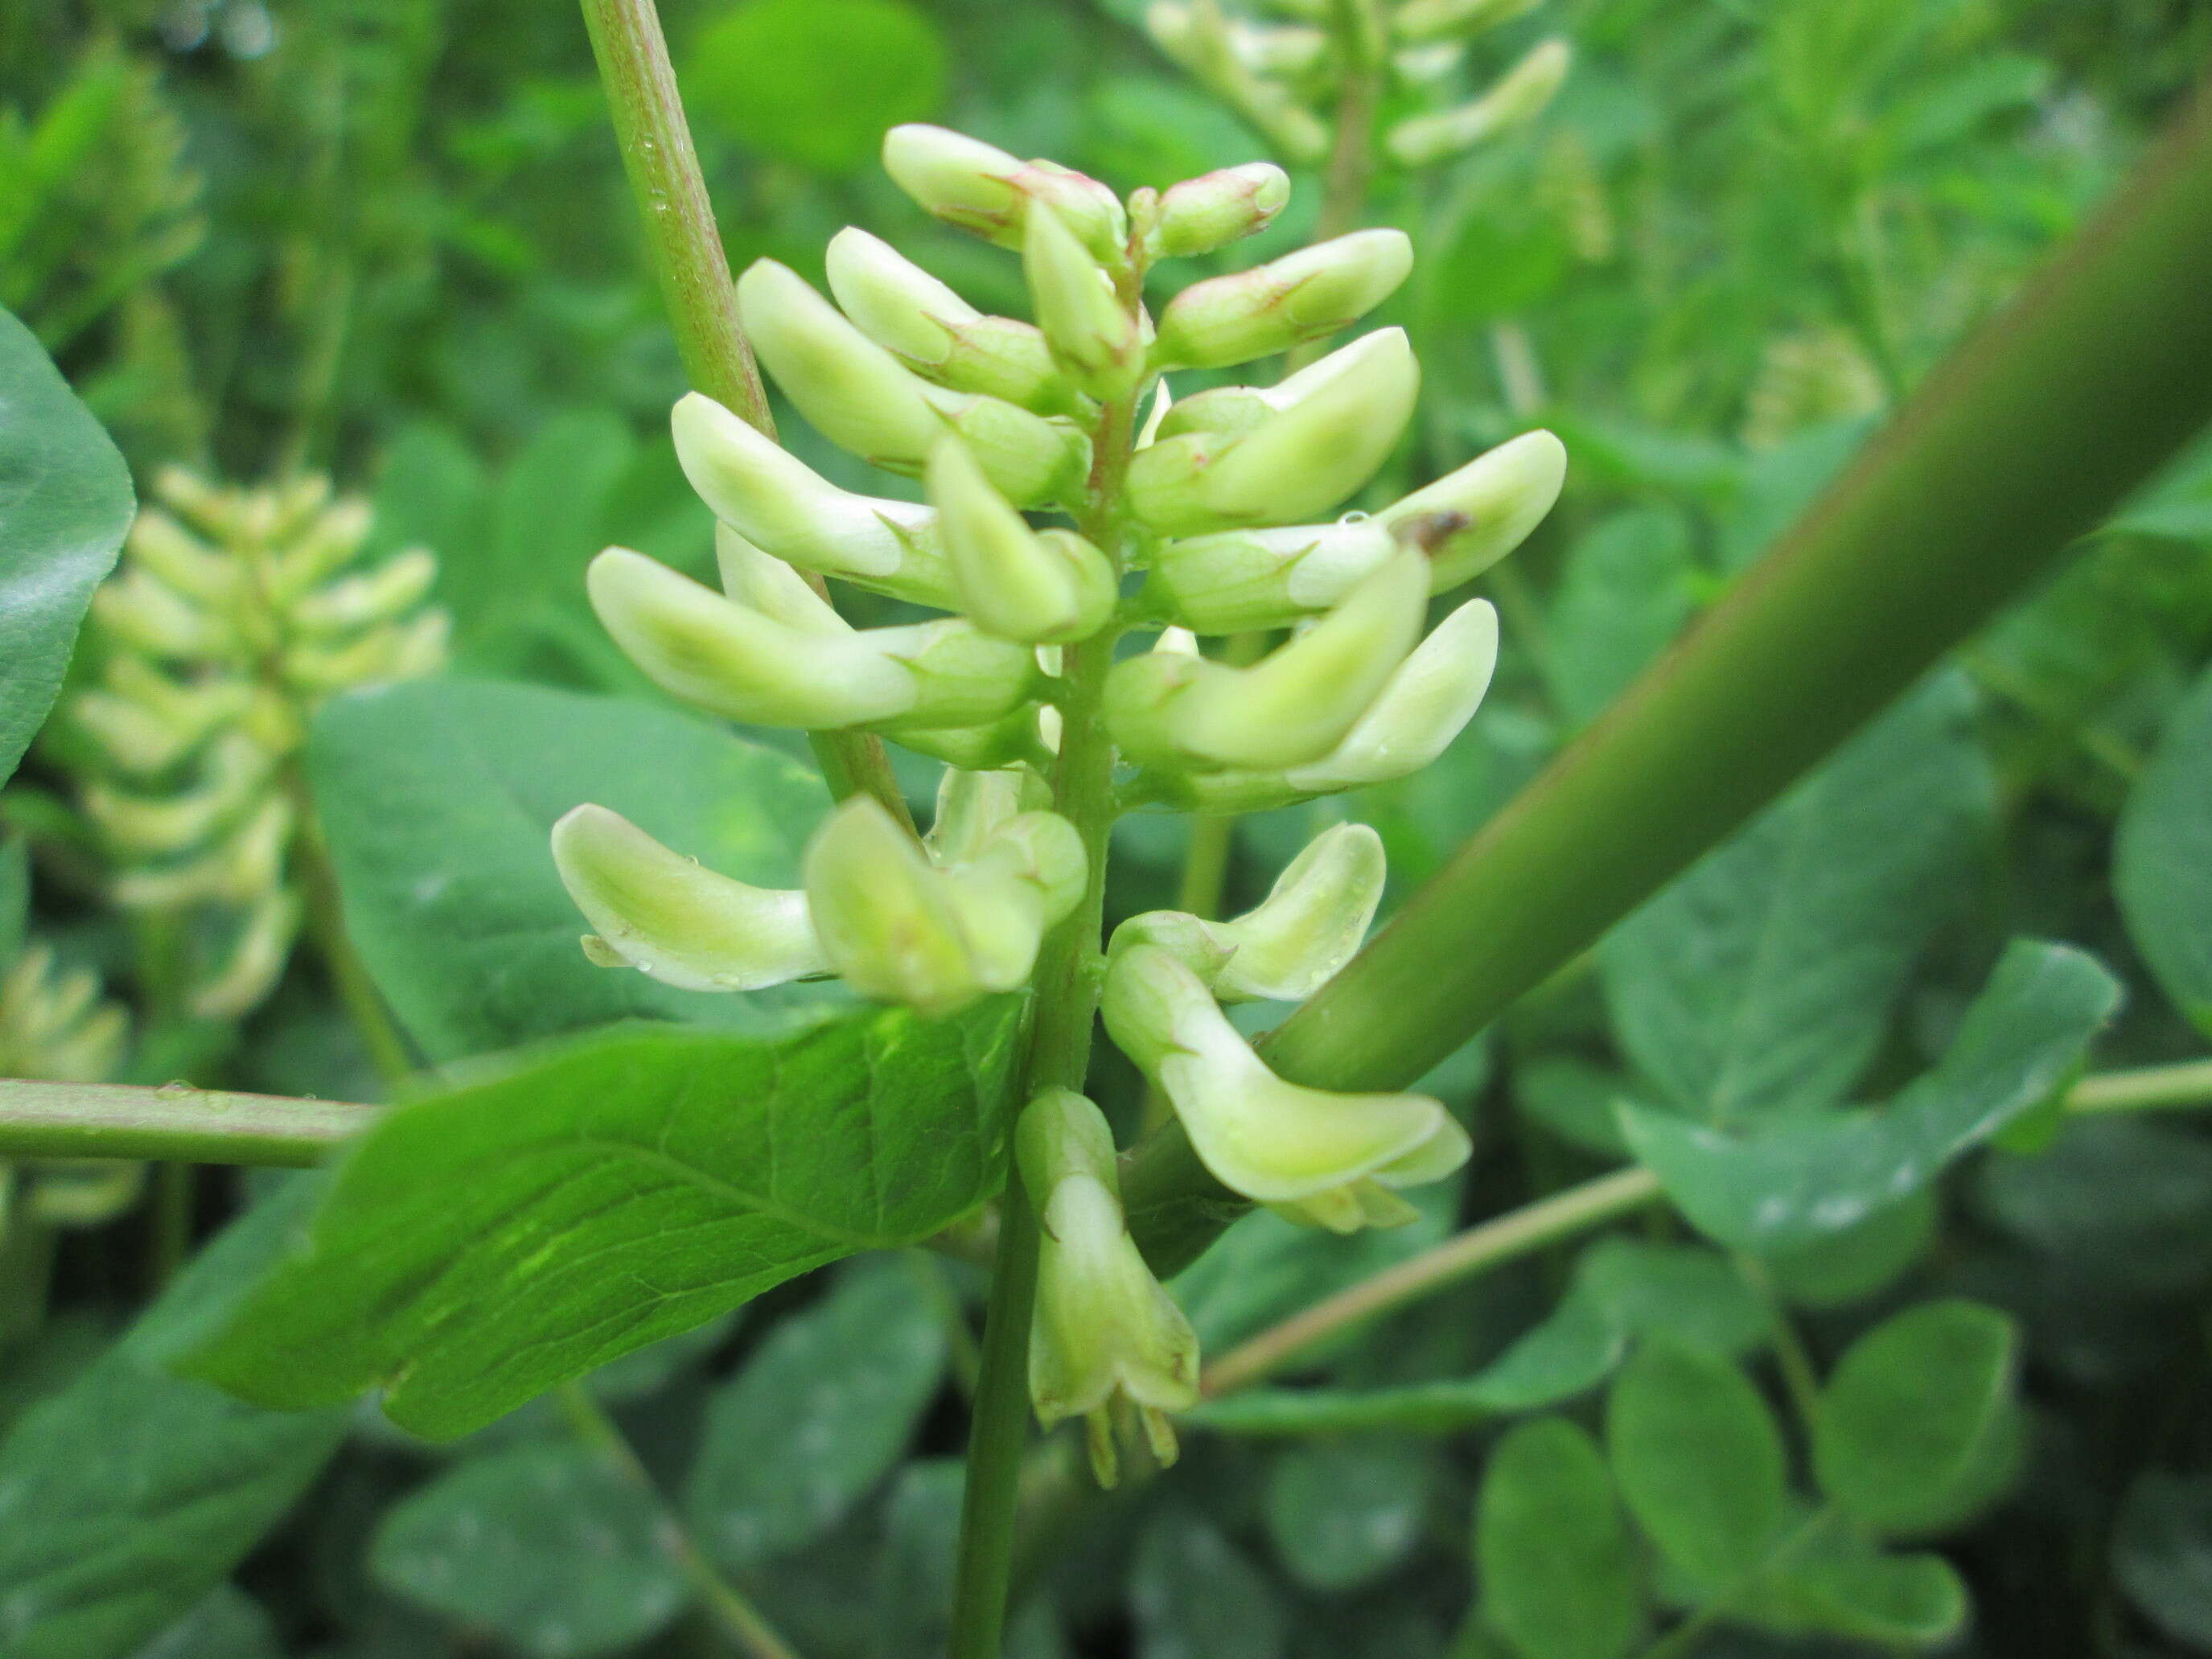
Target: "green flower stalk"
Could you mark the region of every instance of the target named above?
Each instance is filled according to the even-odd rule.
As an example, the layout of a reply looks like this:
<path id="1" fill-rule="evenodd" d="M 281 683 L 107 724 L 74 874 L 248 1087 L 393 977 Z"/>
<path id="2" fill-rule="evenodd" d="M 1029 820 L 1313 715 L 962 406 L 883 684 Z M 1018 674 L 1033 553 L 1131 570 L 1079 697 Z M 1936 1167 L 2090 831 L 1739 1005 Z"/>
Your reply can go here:
<path id="1" fill-rule="evenodd" d="M 1105 866 L 1115 816 L 1143 807 L 1249 811 L 1401 777 L 1436 758 L 1476 712 L 1497 658 L 1497 615 L 1474 599 L 1427 627 L 1431 600 L 1510 551 L 1557 499 L 1565 457 L 1551 434 L 1529 433 L 1380 510 L 1328 519 L 1372 478 L 1410 421 L 1419 373 L 1402 331 L 1370 331 L 1273 386 L 1222 386 L 1176 402 L 1167 372 L 1255 361 L 1344 329 L 1406 279 L 1413 251 L 1399 232 L 1362 233 L 1182 290 L 1154 319 L 1140 298 L 1151 261 L 1250 233 L 1282 208 L 1287 181 L 1271 164 L 1230 169 L 1121 204 L 1097 182 L 933 128 L 900 127 L 885 140 L 888 169 L 928 211 L 1020 255 L 1033 319 L 988 317 L 863 230 L 843 230 L 830 246 L 830 301 L 781 264 L 756 264 L 738 288 L 766 371 L 825 434 L 890 471 L 921 477 L 921 503 L 835 488 L 725 408 L 694 392 L 673 413 L 678 459 L 719 523 L 720 592 L 626 549 L 607 549 L 590 568 L 591 600 L 617 644 L 664 690 L 701 709 L 757 725 L 870 732 L 947 763 L 931 829 L 919 842 L 869 796 L 843 800 L 808 843 L 798 889 L 767 891 L 705 868 L 599 805 L 578 805 L 553 832 L 554 861 L 586 920 L 587 957 L 693 989 L 735 991 L 822 976 L 934 1018 L 997 994 L 1027 994 L 1032 1027 L 1002 1253 L 1039 1250 L 1028 1376 L 1040 1419 L 1085 1417 L 1100 1480 L 1118 1468 L 1118 1432 L 1173 1455 L 1169 1413 L 1195 1400 L 1197 1341 L 1127 1237 L 1106 1121 L 1083 1094 L 1094 1012 L 1182 1119 L 1206 1166 L 1229 1187 L 1300 1222 L 1345 1232 L 1412 1218 L 1400 1189 L 1447 1176 L 1469 1156 L 1466 1131 L 1426 1096 L 1328 1094 L 1276 1078 L 1222 1011 L 1224 1003 L 1312 996 L 1358 948 L 1384 888 L 1382 843 L 1371 829 L 1343 823 L 1316 838 L 1254 910 L 1224 922 L 1158 911 L 1129 921 L 1101 951 Z M 891 628 L 854 629 L 802 572 L 951 613 Z M 1291 636 L 1248 664 L 1206 656 L 1200 636 L 1276 626 Z"/>
<path id="2" fill-rule="evenodd" d="M 72 700 L 82 801 L 112 865 L 112 896 L 125 908 L 175 921 L 189 946 L 185 1005 L 201 1018 L 238 1019 L 260 1003 L 283 972 L 302 916 L 295 854 L 302 833 L 295 768 L 310 716 L 330 696 L 355 687 L 428 675 L 443 665 L 449 628 L 445 612 L 425 603 L 437 566 L 427 550 L 404 550 L 370 569 L 356 568 L 373 523 L 364 502 L 332 497 L 325 477 L 254 489 L 222 487 L 174 466 L 161 471 L 127 542 L 122 571 L 95 596 L 90 635 L 100 658 L 97 682 Z"/>

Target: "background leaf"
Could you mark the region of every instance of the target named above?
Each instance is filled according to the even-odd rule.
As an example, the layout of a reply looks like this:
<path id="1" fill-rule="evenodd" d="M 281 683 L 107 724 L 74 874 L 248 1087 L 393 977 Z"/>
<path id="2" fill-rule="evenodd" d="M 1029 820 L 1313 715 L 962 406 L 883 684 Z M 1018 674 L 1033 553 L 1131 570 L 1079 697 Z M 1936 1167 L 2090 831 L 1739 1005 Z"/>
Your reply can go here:
<path id="1" fill-rule="evenodd" d="M 2200 1651 L 2212 1652 L 2212 1477 L 2153 1472 L 2140 1476 L 2130 1487 L 2119 1515 L 2112 1547 L 2113 1570 L 2131 1599 L 2160 1627 L 2175 1639 Z"/>
<path id="2" fill-rule="evenodd" d="M 1603 1452 L 1586 1431 L 1564 1418 L 1546 1418 L 1522 1425 L 1498 1443 L 1487 1461 L 1475 1516 L 1474 1548 L 1482 1617 L 1500 1633 L 1520 1659 L 1618 1659 L 1634 1646 L 1644 1626 L 1639 1571 Z"/>
<path id="3" fill-rule="evenodd" d="M 1823 1493 L 1852 1518 L 1881 1534 L 1922 1534 L 1946 1530 L 1984 1502 L 2009 1473 L 2018 1449 L 2019 1418 L 2013 1392 L 2020 1338 L 2014 1321 L 1994 1309 L 1958 1298 L 1925 1303 L 1896 1316 L 1859 1339 L 1838 1361 L 1823 1390 L 1813 1435 L 1812 1460 Z"/>
<path id="4" fill-rule="evenodd" d="M 1129 1592 L 1138 1624 L 1139 1659 L 1283 1659 L 1289 1638 L 1288 1616 L 1261 1571 L 1213 1525 L 1177 1504 L 1154 1512 L 1138 1545 Z"/>
<path id="5" fill-rule="evenodd" d="M 820 1300 L 781 1322 L 708 1402 L 702 1443 L 690 1474 L 685 1502 L 702 1546 L 732 1566 L 750 1567 L 817 1540 L 898 1463 L 942 1381 L 946 1357 L 944 1312 L 908 1261 L 887 1259 L 855 1263 Z"/>
<path id="6" fill-rule="evenodd" d="M 1657 1175 L 1674 1201 L 1698 1229 L 1723 1243 L 1758 1251 L 1791 1248 L 1853 1226 L 1936 1177 L 1954 1158 L 2049 1100 L 2070 1080 L 2088 1044 L 2118 1006 L 2120 987 L 2092 957 L 2067 946 L 2022 940 L 2008 949 L 1937 1067 L 1905 1089 L 1883 1111 L 1860 1112 L 1740 1139 L 1657 1111 L 1623 1104 L 1622 1127 L 1638 1159 Z"/>
<path id="7" fill-rule="evenodd" d="M 1606 1434 L 1613 1474 L 1628 1510 L 1668 1559 L 1705 1585 L 1724 1586 L 1760 1567 L 1788 1518 L 1785 1455 L 1778 1429 L 1765 1402 L 1741 1370 L 1729 1360 L 1692 1349 L 1656 1342 L 1644 1346 L 1624 1368 L 1607 1398 Z"/>
<path id="8" fill-rule="evenodd" d="M 2212 1036 L 2212 673 L 2205 674 L 2169 725 L 2146 772 L 2131 793 L 2116 832 L 2112 887 L 2131 938 L 2168 997 L 2200 1031 Z"/>
<path id="9" fill-rule="evenodd" d="M 94 588 L 111 569 L 136 509 L 129 470 L 104 431 L 67 386 L 30 331 L 11 313 L 0 309 L 0 781 L 10 775 L 54 701 Z"/>
<path id="10" fill-rule="evenodd" d="M 436 1439 L 477 1429 L 544 1389 L 635 1348 L 700 1324 L 796 1273 L 857 1251 L 918 1242 L 975 1206 L 1004 1178 L 1009 1064 L 1019 1003 L 1002 998 L 957 1019 L 930 1022 L 896 1008 L 849 1015 L 775 1041 L 651 1028 L 616 1032 L 389 1114 L 354 1146 L 313 1226 L 308 1249 L 281 1266 L 191 1362 L 193 1370 L 251 1400 L 285 1408 L 337 1401 L 382 1383 L 386 1412 L 400 1425 Z"/>
<path id="11" fill-rule="evenodd" d="M 1959 898 L 1974 854 L 1990 832 L 1993 781 L 1970 728 L 1975 700 L 1961 677 L 1945 672 L 1927 682 L 1787 797 L 1613 931 L 1599 951 L 1603 985 L 1622 1045 L 1683 1114 L 1723 1126 L 1832 1106 L 1843 1100 L 1878 1046 L 1914 960 Z"/>
<path id="12" fill-rule="evenodd" d="M 659 1504 L 598 1451 L 571 1439 L 524 1443 L 466 1460 L 387 1511 L 370 1549 L 369 1568 L 380 1582 L 409 1599 L 471 1628 L 490 1632 L 532 1659 L 580 1659 L 626 1647 L 667 1625 L 689 1601 L 687 1586 L 660 1540 Z"/>
<path id="13" fill-rule="evenodd" d="M 1386 1436 L 1352 1441 L 1325 1439 L 1288 1449 L 1276 1458 L 1267 1474 L 1263 1502 L 1268 1532 L 1280 1561 L 1296 1581 L 1318 1592 L 1344 1592 L 1370 1583 L 1401 1564 L 1419 1542 L 1432 1480 L 1432 1466 L 1419 1443 Z"/>
<path id="14" fill-rule="evenodd" d="M 344 1437 L 344 1411 L 264 1411 L 170 1372 L 173 1361 L 227 1316 L 300 1223 L 319 1183 L 297 1177 L 224 1232 L 110 1351 L 20 1419 L 0 1448 L 0 1649 L 12 1659 L 120 1659 L 201 1603 L 307 1486 Z"/>

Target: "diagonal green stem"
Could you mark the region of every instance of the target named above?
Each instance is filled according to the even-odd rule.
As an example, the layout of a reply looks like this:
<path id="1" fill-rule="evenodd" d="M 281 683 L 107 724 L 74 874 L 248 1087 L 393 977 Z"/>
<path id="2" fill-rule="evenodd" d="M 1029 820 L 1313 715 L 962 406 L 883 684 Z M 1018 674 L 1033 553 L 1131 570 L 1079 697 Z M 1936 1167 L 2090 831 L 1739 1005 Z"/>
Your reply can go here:
<path id="1" fill-rule="evenodd" d="M 656 1538 L 714 1622 L 751 1659 L 799 1659 L 797 1653 L 751 1602 L 712 1563 L 672 1507 L 618 1426 L 581 1382 L 570 1382 L 555 1391 L 562 1408 L 581 1443 L 605 1461 L 620 1478 L 645 1494 L 659 1512 Z"/>
<path id="2" fill-rule="evenodd" d="M 2181 447 L 2212 410 L 2212 94 L 2203 95 L 2122 195 L 1992 322 L 1945 363 L 1847 474 L 1686 637 L 1472 841 L 1341 974 L 1275 1032 L 1265 1048 L 1272 1065 L 1291 1081 L 1338 1091 L 1401 1087 L 1444 1057 L 1767 804 L 1942 658 L 2047 573 L 2067 547 Z M 1245 1206 L 1207 1176 L 1177 1127 L 1165 1126 L 1137 1148 L 1122 1182 L 1134 1231 L 1158 1269 L 1188 1261 Z"/>
<path id="3" fill-rule="evenodd" d="M 773 438 L 774 419 L 738 313 L 736 292 L 682 106 L 653 0 L 582 0 L 582 8 L 634 199 L 651 246 L 665 306 L 690 384 Z M 871 794 L 910 831 L 914 824 L 879 738 L 854 731 L 810 733 L 810 741 L 830 789 L 840 799 L 859 792 Z M 817 592 L 828 597 L 820 577 L 808 576 Z"/>

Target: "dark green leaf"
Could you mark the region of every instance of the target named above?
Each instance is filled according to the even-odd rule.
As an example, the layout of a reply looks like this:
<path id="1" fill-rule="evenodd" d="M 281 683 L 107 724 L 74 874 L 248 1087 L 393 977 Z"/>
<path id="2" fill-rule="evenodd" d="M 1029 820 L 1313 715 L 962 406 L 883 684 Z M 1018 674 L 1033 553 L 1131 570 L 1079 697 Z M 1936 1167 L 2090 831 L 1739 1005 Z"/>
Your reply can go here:
<path id="1" fill-rule="evenodd" d="M 2113 889 L 2132 939 L 2165 993 L 2199 1030 L 2212 1036 L 2212 672 L 2208 672 L 2173 716 L 2148 767 L 2131 793 L 2118 831 L 2113 866 Z"/>
<path id="2" fill-rule="evenodd" d="M 890 125 L 927 118 L 945 98 L 947 58 L 940 33 L 930 16 L 900 0 L 745 0 L 702 32 L 686 57 L 684 82 L 690 102 L 708 119 L 764 155 L 824 172 L 847 172 L 872 161 L 883 134 Z"/>
<path id="3" fill-rule="evenodd" d="M 93 592 L 112 568 L 136 509 L 129 471 L 104 431 L 69 388 L 30 331 L 11 314 L 0 310 L 0 781 L 10 775 L 53 702 Z"/>
<path id="4" fill-rule="evenodd" d="M 2212 1273 L 2212 1233 L 2204 1224 L 2212 1209 L 2212 1142 L 2177 1125 L 2116 1115 L 2072 1119 L 2050 1150 L 2036 1157 L 1993 1156 L 1980 1171 L 1975 1191 L 1982 1211 L 2000 1227 L 2076 1272 L 2119 1284 L 2136 1295 L 2172 1295 L 2185 1291 Z"/>
<path id="5" fill-rule="evenodd" d="M 1970 1609 L 1967 1594 L 1956 1572 L 1942 1558 L 1929 1553 L 1887 1554 L 1850 1538 L 1823 1535 L 1802 1551 L 1790 1551 L 1747 1597 L 1742 1611 L 1752 1622 L 1792 1635 L 1822 1634 L 1876 1643 L 1890 1648 L 1930 1648 L 1944 1645 L 1961 1631 Z"/>
<path id="6" fill-rule="evenodd" d="M 2120 987 L 2094 959 L 2069 946 L 2022 940 L 2010 946 L 1938 1066 L 1905 1090 L 1882 1111 L 1861 1111 L 1742 1139 L 1663 1113 L 1623 1104 L 1620 1115 L 1630 1144 L 1693 1224 L 1723 1244 L 1759 1251 L 1790 1249 L 1849 1228 L 1934 1180 L 1951 1160 L 2049 1099 L 2071 1079 L 2088 1044 L 2119 1004 Z"/>
<path id="7" fill-rule="evenodd" d="M 1948 1529 L 1987 1499 L 2007 1475 L 2017 1443 L 2018 1408 L 2014 1392 L 2020 1335 L 2013 1321 L 1992 1307 L 1951 1298 L 1924 1304 L 1890 1318 L 1859 1340 L 1839 1358 L 1823 1390 L 1813 1438 L 1813 1466 L 1825 1495 L 1853 1519 L 1884 1534 L 1923 1534 Z"/>
<path id="8" fill-rule="evenodd" d="M 1878 1046 L 1915 959 L 1968 884 L 1973 860 L 1989 830 L 1994 786 L 1970 728 L 1974 697 L 1961 678 L 1946 673 L 1929 681 L 1778 804 L 1614 931 L 1601 949 L 1602 982 L 1625 1048 L 1683 1113 L 1700 1121 L 1729 1126 L 1840 1103 Z"/>
<path id="9" fill-rule="evenodd" d="M 2139 1476 L 2128 1489 L 2112 1542 L 2112 1568 L 2130 1598 L 2164 1631 L 2175 1639 L 2201 1651 L 2212 1652 L 2212 1477 L 2153 1473 Z"/>
<path id="10" fill-rule="evenodd" d="M 1129 1593 L 1139 1632 L 1139 1659 L 1281 1659 L 1288 1640 L 1289 1614 L 1273 1587 L 1253 1564 L 1212 1525 L 1180 1506 L 1168 1506 L 1153 1514 L 1137 1547 Z"/>
<path id="11" fill-rule="evenodd" d="M 1295 1580 L 1318 1592 L 1344 1592 L 1364 1585 L 1401 1564 L 1419 1542 L 1432 1468 L 1419 1444 L 1392 1437 L 1322 1441 L 1286 1450 L 1276 1458 L 1268 1474 L 1264 1498 L 1265 1519 L 1279 1559 Z"/>
<path id="12" fill-rule="evenodd" d="M 1603 1454 L 1590 1435 L 1565 1418 L 1547 1418 L 1524 1424 L 1500 1440 L 1489 1458 L 1477 1504 L 1474 1543 L 1481 1616 L 1509 1641 L 1519 1659 L 1617 1659 L 1632 1647 L 1644 1626 L 1640 1573 Z"/>
<path id="13" fill-rule="evenodd" d="M 1002 1178 L 1007 1127 L 1007 1073 L 1018 1005 L 1004 998 L 955 1020 L 927 1022 L 902 1009 L 857 1012 L 771 1042 L 675 1029 L 628 1029 L 576 1044 L 495 1079 L 393 1110 L 354 1146 L 313 1225 L 307 1249 L 279 1267 L 191 1362 L 194 1370 L 255 1401 L 283 1407 L 338 1401 L 380 1383 L 393 1421 L 436 1439 L 478 1428 L 548 1387 L 718 1316 L 775 1283 L 855 1251 L 918 1242 L 974 1207 Z"/>
<path id="14" fill-rule="evenodd" d="M 637 1643 L 672 1621 L 689 1599 L 684 1580 L 660 1541 L 659 1504 L 599 1451 L 569 1439 L 520 1444 L 460 1463 L 388 1511 L 370 1547 L 369 1567 L 377 1580 L 398 1594 L 471 1628 L 495 1633 L 534 1659 L 582 1659 Z"/>
<path id="15" fill-rule="evenodd" d="M 1934 1190 L 1926 1188 L 1875 1211 L 1851 1227 L 1802 1246 L 1766 1255 L 1763 1264 L 1776 1290 L 1795 1305 L 1820 1309 L 1845 1306 L 1873 1297 L 1906 1271 L 1925 1253 L 1936 1229 L 1940 1209 Z"/>
<path id="16" fill-rule="evenodd" d="M 270 1616 L 260 1604 L 233 1585 L 225 1583 L 207 1596 L 198 1607 L 132 1655 L 132 1659 L 283 1659 L 283 1650 Z"/>
<path id="17" fill-rule="evenodd" d="M 171 1373 L 169 1364 L 224 1318 L 300 1222 L 318 1183 L 303 1178 L 262 1204 L 211 1244 L 112 1349 L 22 1417 L 0 1449 L 0 1649 L 12 1659 L 118 1659 L 198 1606 L 306 1488 L 343 1437 L 346 1412 L 325 1410 L 289 1414 L 264 1411 Z"/>
<path id="18" fill-rule="evenodd" d="M 1595 1387 L 1612 1373 L 1640 1335 L 1658 1334 L 1732 1357 L 1759 1346 L 1768 1331 L 1769 1314 L 1730 1264 L 1702 1248 L 1608 1237 L 1583 1252 L 1571 1290 L 1551 1314 L 1473 1377 L 1359 1391 L 1334 1388 L 1257 1390 L 1209 1401 L 1192 1414 L 1193 1419 L 1221 1431 L 1260 1436 L 1321 1434 L 1385 1430 L 1428 1434 L 1450 1433 L 1494 1418 L 1548 1407 Z"/>
<path id="19" fill-rule="evenodd" d="M 527 686 L 453 680 L 404 684 L 335 703 L 316 722 L 309 763 L 344 896 L 349 933 L 385 995 L 433 1060 L 449 1060 L 638 1015 L 765 1031 L 789 1023 L 793 1006 L 826 994 L 798 987 L 743 996 L 679 991 L 630 971 L 597 968 L 584 959 L 578 941 L 588 929 L 557 878 L 547 840 L 554 821 L 587 800 L 618 811 L 671 847 L 722 872 L 764 886 L 794 886 L 802 845 L 829 800 L 818 781 L 801 764 L 687 716 L 641 704 Z"/>
<path id="20" fill-rule="evenodd" d="M 14 963 L 23 945 L 28 922 L 29 890 L 28 843 L 22 837 L 10 836 L 0 839 L 0 973 Z"/>
<path id="21" fill-rule="evenodd" d="M 777 1325 L 735 1377 L 718 1389 L 708 1407 L 702 1443 L 689 1480 L 685 1504 L 704 1547 L 733 1566 L 748 1567 L 817 1540 L 898 1463 L 942 1380 L 946 1352 L 943 1311 L 906 1261 L 888 1259 L 857 1264 L 823 1299 Z"/>
<path id="22" fill-rule="evenodd" d="M 1646 1344 L 1623 1370 L 1612 1389 L 1607 1408 L 1607 1437 L 1613 1473 L 1628 1510 L 1668 1559 L 1702 1583 L 1724 1585 L 1757 1569 L 1765 1560 L 1788 1519 L 1784 1451 L 1778 1428 L 1758 1391 L 1735 1363 L 1707 1352 L 1660 1342 Z"/>

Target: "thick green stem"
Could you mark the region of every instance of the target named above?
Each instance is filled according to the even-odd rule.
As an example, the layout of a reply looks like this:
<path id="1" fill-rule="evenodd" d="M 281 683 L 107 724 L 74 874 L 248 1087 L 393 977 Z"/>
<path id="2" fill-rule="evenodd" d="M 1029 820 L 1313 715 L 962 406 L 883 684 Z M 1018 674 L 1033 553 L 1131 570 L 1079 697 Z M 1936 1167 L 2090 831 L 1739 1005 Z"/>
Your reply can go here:
<path id="1" fill-rule="evenodd" d="M 627 1482 L 647 1496 L 659 1514 L 654 1537 L 688 1583 L 706 1612 L 750 1659 L 799 1659 L 796 1651 L 735 1586 L 717 1571 L 674 1511 L 619 1428 L 583 1383 L 573 1381 L 555 1391 L 577 1437 Z"/>
<path id="2" fill-rule="evenodd" d="M 1009 1167 L 972 1419 L 957 1565 L 950 1652 L 952 1659 L 999 1659 L 1006 1616 L 1029 1413 L 1028 1352 L 1037 1273 L 1038 1226 L 1017 1168 Z M 1060 750 L 1053 776 L 1054 810 L 1081 834 L 1087 860 L 1085 890 L 1075 910 L 1046 935 L 1035 973 L 1032 1021 L 1018 1099 L 1027 1103 L 1048 1088 L 1085 1089 L 1100 986 L 1099 963 L 1109 838 L 1115 810 L 1113 787 L 1114 748 L 1103 718 L 1103 688 L 1113 660 L 1115 632 L 1110 629 L 1064 649 Z M 1134 398 L 1124 398 L 1103 410 L 1094 438 L 1094 465 L 1077 529 L 1121 567 L 1125 531 L 1119 508 L 1133 429 Z M 1132 273 L 1124 300 L 1133 305 L 1142 272 Z"/>
<path id="3" fill-rule="evenodd" d="M 685 118 L 653 0 L 582 0 L 582 8 L 634 200 L 647 233 L 678 350 L 690 384 L 773 438 L 775 428 L 763 386 L 740 321 L 736 293 Z M 810 741 L 833 795 L 869 793 L 909 830 L 913 822 L 879 738 L 855 732 L 811 733 Z M 808 577 L 818 593 L 827 594 L 819 577 Z"/>
<path id="4" fill-rule="evenodd" d="M 2063 553 L 2212 416 L 2212 98 L 2203 96 L 2127 191 L 2005 310 L 1928 380 L 1896 422 L 1735 590 L 1432 879 L 1348 968 L 1275 1032 L 1265 1049 L 1275 1069 L 1299 1084 L 1344 1091 L 1402 1087 L 1451 1052 L 1764 806 L 1960 642 L 2042 577 Z M 1177 1127 L 1166 1126 L 1138 1148 L 1122 1183 L 1134 1231 L 1162 1271 L 1186 1262 L 1244 1207 L 1205 1174 Z"/>

